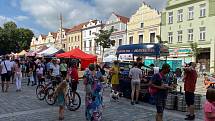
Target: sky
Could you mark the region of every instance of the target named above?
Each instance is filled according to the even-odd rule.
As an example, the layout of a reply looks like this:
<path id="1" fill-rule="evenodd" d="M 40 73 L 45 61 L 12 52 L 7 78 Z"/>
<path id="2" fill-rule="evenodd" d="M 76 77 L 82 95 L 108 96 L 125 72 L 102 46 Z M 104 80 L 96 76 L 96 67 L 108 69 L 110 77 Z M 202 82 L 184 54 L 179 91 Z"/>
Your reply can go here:
<path id="1" fill-rule="evenodd" d="M 121 15 L 129 17 L 136 12 L 136 11 L 141 5 L 143 1 L 153 7 L 160 11 L 164 8 L 166 4 L 166 0 L 0 0 L 0 27 L 4 23 L 8 21 L 14 21 L 19 27 L 23 27 L 31 29 L 37 37 L 40 34 L 48 34 L 48 32 L 55 32 L 60 26 L 60 22 L 59 17 L 62 12 L 63 20 L 63 27 L 67 28 L 71 28 L 73 25 L 88 21 L 91 19 L 96 19 L 106 21 L 111 14 L 113 12 L 117 13 Z"/>

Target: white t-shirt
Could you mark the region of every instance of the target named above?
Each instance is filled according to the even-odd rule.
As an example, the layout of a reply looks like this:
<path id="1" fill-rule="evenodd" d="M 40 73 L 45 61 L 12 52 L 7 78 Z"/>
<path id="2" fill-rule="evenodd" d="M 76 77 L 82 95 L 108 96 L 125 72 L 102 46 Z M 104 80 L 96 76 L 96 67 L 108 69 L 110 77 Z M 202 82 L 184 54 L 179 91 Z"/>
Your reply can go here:
<path id="1" fill-rule="evenodd" d="M 131 81 L 136 82 L 140 82 L 143 75 L 142 72 L 143 74 L 142 70 L 136 67 L 132 67 L 134 68 L 130 69 L 129 73 L 129 77 L 133 78 L 132 79 Z"/>
<path id="2" fill-rule="evenodd" d="M 52 70 L 53 68 L 52 76 L 56 76 L 60 75 L 60 66 L 58 65 L 54 65 L 54 63 L 51 67 Z"/>
<path id="3" fill-rule="evenodd" d="M 1 64 L 2 70 L 1 74 L 3 74 L 7 73 L 7 71 L 11 71 L 12 67 L 13 67 L 13 63 L 8 60 L 4 60 L 6 61 L 2 61 Z M 6 71 L 5 65 L 7 68 L 7 69 Z M 5 64 L 4 65 L 4 63 L 5 63 Z"/>
<path id="4" fill-rule="evenodd" d="M 153 67 L 154 71 L 154 74 L 159 73 L 159 67 Z"/>
<path id="5" fill-rule="evenodd" d="M 36 69 L 37 74 L 43 74 L 43 68 L 41 67 Z"/>

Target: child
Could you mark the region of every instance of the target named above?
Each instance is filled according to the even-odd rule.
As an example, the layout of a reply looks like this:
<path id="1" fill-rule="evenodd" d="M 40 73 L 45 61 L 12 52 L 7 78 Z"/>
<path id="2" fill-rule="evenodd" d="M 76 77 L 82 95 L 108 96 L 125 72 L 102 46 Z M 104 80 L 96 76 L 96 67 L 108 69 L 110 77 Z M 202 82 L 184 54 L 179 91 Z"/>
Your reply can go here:
<path id="1" fill-rule="evenodd" d="M 29 79 L 32 84 L 31 86 L 35 85 L 34 84 L 34 81 L 33 72 L 31 68 L 29 70 Z"/>
<path id="2" fill-rule="evenodd" d="M 215 121 L 215 95 L 214 97 L 215 93 L 215 89 L 208 89 L 206 94 L 206 98 L 207 100 L 204 105 L 205 120 L 206 121 Z"/>
<path id="3" fill-rule="evenodd" d="M 67 87 L 67 83 L 68 82 L 65 81 L 61 82 L 59 86 L 57 88 L 55 92 L 55 96 L 57 97 L 57 101 L 56 99 L 58 106 L 59 104 L 59 120 L 64 120 L 64 108 L 66 100 Z"/>
<path id="4" fill-rule="evenodd" d="M 44 79 L 43 78 L 43 67 L 39 64 L 37 69 L 36 69 L 38 81 L 39 83 L 39 85 L 43 83 Z"/>

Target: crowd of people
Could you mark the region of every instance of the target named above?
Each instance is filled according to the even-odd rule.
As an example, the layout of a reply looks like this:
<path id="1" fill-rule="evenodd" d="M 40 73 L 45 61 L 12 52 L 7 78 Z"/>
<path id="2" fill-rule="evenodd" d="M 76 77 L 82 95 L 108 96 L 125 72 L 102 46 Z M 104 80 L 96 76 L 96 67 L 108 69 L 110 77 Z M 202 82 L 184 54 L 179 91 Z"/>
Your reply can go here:
<path id="1" fill-rule="evenodd" d="M 39 84 L 43 84 L 47 78 L 56 78 L 59 82 L 55 93 L 57 97 L 57 103 L 59 106 L 59 119 L 62 120 L 64 119 L 64 106 L 66 102 L 67 83 L 65 82 L 70 81 L 72 85 L 72 90 L 74 93 L 77 89 L 79 82 L 78 67 L 78 63 L 73 61 L 69 62 L 62 60 L 55 59 L 49 60 L 29 58 L 25 59 L 16 59 L 6 56 L 1 59 L 0 69 L 2 85 L 2 92 L 7 93 L 9 90 L 10 81 L 12 83 L 16 82 L 16 91 L 19 92 L 22 90 L 22 80 L 26 79 L 28 83 L 26 84 L 29 86 L 34 86 Z M 106 81 L 104 77 L 105 71 L 104 66 L 100 66 L 96 64 L 90 64 L 88 68 L 84 71 L 83 78 L 83 83 L 85 87 L 86 96 L 85 97 L 85 116 L 87 121 L 98 121 L 102 119 L 102 113 L 104 105 L 103 100 L 103 95 L 104 87 L 103 83 Z M 151 63 L 149 73 L 152 76 L 148 83 L 149 88 L 149 92 L 154 99 L 157 112 L 156 117 L 156 121 L 163 121 L 163 114 L 165 107 L 168 91 L 176 88 L 177 84 L 168 82 L 166 76 L 170 71 L 170 67 L 168 64 L 164 64 L 160 70 Z M 175 74 L 176 78 L 180 77 L 184 84 L 185 97 L 186 103 L 188 107 L 188 114 L 184 120 L 195 120 L 194 102 L 196 85 L 198 75 L 198 71 L 196 71 L 196 63 L 192 62 L 190 64 L 183 68 L 183 77 L 178 76 L 182 74 L 182 70 L 176 70 Z M 136 62 L 134 62 L 132 67 L 129 72 L 129 77 L 131 80 L 131 104 L 133 105 L 139 103 L 139 96 L 140 86 L 142 81 L 146 81 L 145 74 L 141 67 L 144 66 L 142 59 L 138 58 Z M 113 66 L 109 69 L 110 81 L 112 89 L 111 93 L 113 93 L 110 98 L 116 99 L 117 96 L 112 95 L 120 95 L 121 92 L 119 88 L 120 80 L 120 69 L 118 61 L 114 61 Z M 207 100 L 204 107 L 205 115 L 205 121 L 215 121 L 215 97 L 214 99 L 215 89 L 208 89 L 206 96 Z"/>

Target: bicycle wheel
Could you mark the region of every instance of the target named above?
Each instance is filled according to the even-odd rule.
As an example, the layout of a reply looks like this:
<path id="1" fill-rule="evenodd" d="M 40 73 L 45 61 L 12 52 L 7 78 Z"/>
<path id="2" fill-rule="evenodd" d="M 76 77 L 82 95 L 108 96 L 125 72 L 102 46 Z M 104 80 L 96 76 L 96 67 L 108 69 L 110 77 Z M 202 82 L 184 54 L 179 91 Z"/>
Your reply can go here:
<path id="1" fill-rule="evenodd" d="M 54 105 L 56 101 L 56 99 L 54 97 L 54 90 L 55 92 L 54 88 L 51 87 L 47 89 L 47 93 L 45 97 L 45 99 L 46 103 L 50 105 Z"/>
<path id="2" fill-rule="evenodd" d="M 44 100 L 45 96 L 45 89 L 43 88 L 46 88 L 42 85 L 38 85 L 36 88 L 36 95 L 39 100 Z"/>
<path id="3" fill-rule="evenodd" d="M 69 95 L 68 93 L 67 96 L 68 102 L 66 103 L 67 107 L 70 111 L 75 111 L 79 109 L 81 105 L 81 99 L 80 95 L 76 92 L 74 92 L 75 96 L 74 94 L 74 100 L 72 96 L 73 94 L 72 90 Z"/>

